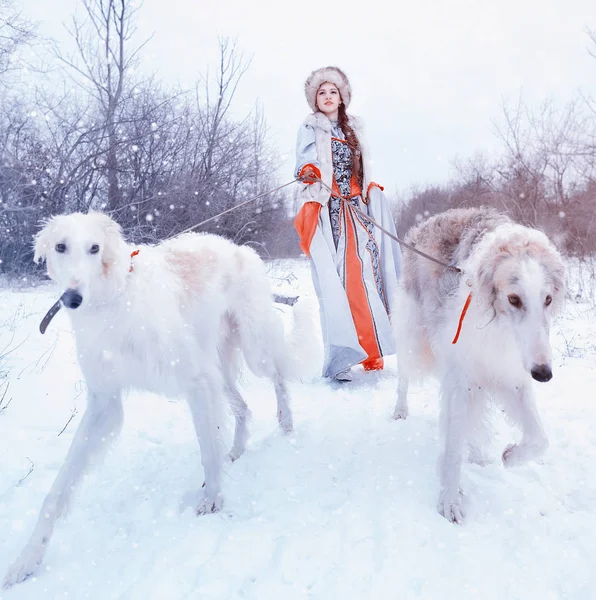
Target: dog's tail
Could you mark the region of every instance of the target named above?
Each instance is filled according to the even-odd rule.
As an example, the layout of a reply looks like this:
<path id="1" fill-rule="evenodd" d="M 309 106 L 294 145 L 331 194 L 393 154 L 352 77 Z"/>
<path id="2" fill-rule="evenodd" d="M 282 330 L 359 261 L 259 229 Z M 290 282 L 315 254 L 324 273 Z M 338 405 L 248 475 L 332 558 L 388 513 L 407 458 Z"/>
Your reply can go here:
<path id="1" fill-rule="evenodd" d="M 285 351 L 280 353 L 282 358 L 279 362 L 279 367 L 284 377 L 288 380 L 314 377 L 318 375 L 322 361 L 321 353 L 322 345 L 320 338 L 320 328 L 318 322 L 318 310 L 316 302 L 303 294 L 291 308 L 277 309 L 284 313 L 285 337 Z"/>

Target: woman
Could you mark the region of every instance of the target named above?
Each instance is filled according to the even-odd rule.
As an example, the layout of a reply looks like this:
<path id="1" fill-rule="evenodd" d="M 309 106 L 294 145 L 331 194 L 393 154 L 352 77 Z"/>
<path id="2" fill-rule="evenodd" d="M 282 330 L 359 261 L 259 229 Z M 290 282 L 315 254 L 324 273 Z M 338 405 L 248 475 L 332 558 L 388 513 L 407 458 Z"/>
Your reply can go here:
<path id="1" fill-rule="evenodd" d="M 389 320 L 390 301 L 395 297 L 401 261 L 400 247 L 355 210 L 361 210 L 390 232 L 395 234 L 395 225 L 381 187 L 370 180 L 369 157 L 363 139 L 362 127 L 359 120 L 345 113 L 351 98 L 351 88 L 346 75 L 337 67 L 327 67 L 312 72 L 305 84 L 306 97 L 313 113 L 308 115 L 298 133 L 296 175 L 302 182 L 300 193 L 304 203 L 295 220 L 301 248 L 310 257 L 313 281 L 318 296 L 325 353 L 323 375 L 341 381 L 352 381 L 351 367 L 361 363 L 365 370 L 383 369 L 383 356 L 395 353 L 393 336 Z"/>

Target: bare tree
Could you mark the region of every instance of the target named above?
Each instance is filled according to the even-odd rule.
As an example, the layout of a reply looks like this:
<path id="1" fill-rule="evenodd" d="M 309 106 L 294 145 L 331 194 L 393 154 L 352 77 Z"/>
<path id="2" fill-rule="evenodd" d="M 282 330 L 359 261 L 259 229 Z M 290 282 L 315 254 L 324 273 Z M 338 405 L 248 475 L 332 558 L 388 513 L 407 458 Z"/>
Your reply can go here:
<path id="1" fill-rule="evenodd" d="M 19 64 L 15 59 L 18 50 L 33 39 L 35 26 L 31 21 L 24 17 L 22 13 L 16 9 L 13 0 L 0 0 L 0 79 L 13 70 L 19 68 Z"/>
<path id="2" fill-rule="evenodd" d="M 121 142 L 118 129 L 124 105 L 134 93 L 133 68 L 137 66 L 140 52 L 149 39 L 135 46 L 133 40 L 136 31 L 134 20 L 139 7 L 133 9 L 131 0 L 82 0 L 85 13 L 85 20 L 74 16 L 69 31 L 76 44 L 77 52 L 74 56 L 65 56 L 57 46 L 55 53 L 58 59 L 67 66 L 73 81 L 93 97 L 97 104 L 100 119 L 98 140 L 105 155 L 104 168 L 107 180 L 107 192 L 105 206 L 108 210 L 116 208 L 123 202 L 119 183 L 120 163 L 118 155 Z"/>
<path id="3" fill-rule="evenodd" d="M 68 56 L 56 47 L 53 56 L 62 67 L 51 80 L 40 80 L 34 95 L 14 96 L 0 113 L 0 224 L 4 235 L 0 241 L 0 270 L 31 268 L 31 239 L 37 230 L 39 220 L 52 214 L 101 208 L 111 213 L 135 242 L 162 240 L 210 218 L 203 230 L 222 234 L 241 243 L 250 243 L 266 254 L 284 245 L 290 225 L 284 192 L 278 192 L 220 217 L 220 213 L 278 186 L 276 162 L 263 113 L 258 106 L 242 118 L 235 118 L 230 110 L 239 84 L 249 65 L 230 40 L 219 40 L 220 57 L 212 78 L 209 73 L 196 85 L 195 94 L 165 88 L 153 77 L 139 78 L 134 71 L 145 43 L 134 45 L 134 20 L 137 9 L 131 9 L 130 0 L 82 0 L 84 15 L 73 18 L 70 30 L 76 49 Z"/>

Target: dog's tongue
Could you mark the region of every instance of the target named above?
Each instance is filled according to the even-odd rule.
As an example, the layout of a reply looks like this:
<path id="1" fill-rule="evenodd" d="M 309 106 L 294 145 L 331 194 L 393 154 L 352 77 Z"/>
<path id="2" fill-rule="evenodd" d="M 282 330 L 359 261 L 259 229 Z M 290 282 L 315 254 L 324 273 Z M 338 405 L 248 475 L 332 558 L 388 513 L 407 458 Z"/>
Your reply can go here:
<path id="1" fill-rule="evenodd" d="M 39 331 L 40 329 L 41 334 L 44 334 L 51 321 L 60 309 L 61 307 L 61 301 L 63 297 L 62 295 L 61 297 L 49 310 L 42 320 L 40 324 Z"/>

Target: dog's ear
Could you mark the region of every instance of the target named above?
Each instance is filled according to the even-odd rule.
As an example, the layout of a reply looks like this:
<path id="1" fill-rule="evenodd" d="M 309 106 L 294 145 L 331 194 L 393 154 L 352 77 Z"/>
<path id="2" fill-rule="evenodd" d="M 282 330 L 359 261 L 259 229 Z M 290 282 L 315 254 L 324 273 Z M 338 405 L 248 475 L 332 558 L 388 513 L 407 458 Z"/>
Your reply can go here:
<path id="1" fill-rule="evenodd" d="M 495 281 L 495 277 L 498 266 L 509 256 L 509 252 L 504 247 L 500 247 L 495 251 L 487 253 L 487 255 L 480 265 L 476 277 L 476 294 L 480 304 L 484 306 L 487 310 L 493 307 L 497 297 L 497 289 Z"/>
<path id="2" fill-rule="evenodd" d="M 566 285 L 566 272 L 564 263 L 559 252 L 550 242 L 540 253 L 539 259 L 543 269 L 550 276 L 553 287 L 553 301 L 552 310 L 554 314 L 558 313 L 562 306 L 564 301 Z"/>
<path id="3" fill-rule="evenodd" d="M 53 226 L 55 217 L 51 217 L 43 222 L 43 227 L 37 234 L 34 239 L 34 256 L 33 260 L 37 264 L 46 260 L 51 247 L 53 236 Z"/>
<path id="4" fill-rule="evenodd" d="M 120 225 L 105 213 L 100 212 L 90 211 L 89 214 L 104 233 L 104 246 L 102 252 L 102 262 L 105 276 L 110 275 L 113 270 L 114 266 L 123 261 L 126 253 L 124 251 L 125 243 L 122 236 L 122 230 Z"/>

